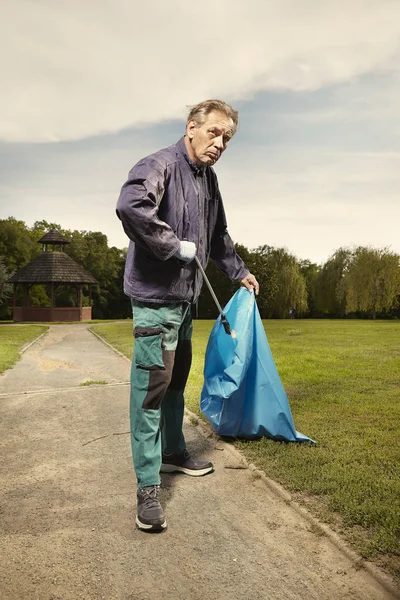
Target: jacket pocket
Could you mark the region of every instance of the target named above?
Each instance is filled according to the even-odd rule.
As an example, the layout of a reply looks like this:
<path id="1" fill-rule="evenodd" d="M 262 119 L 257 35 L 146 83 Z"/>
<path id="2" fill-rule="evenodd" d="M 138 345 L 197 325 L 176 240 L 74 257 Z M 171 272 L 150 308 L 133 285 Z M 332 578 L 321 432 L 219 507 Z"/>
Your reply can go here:
<path id="1" fill-rule="evenodd" d="M 162 328 L 140 327 L 139 326 L 134 328 L 134 360 L 137 367 L 143 369 L 151 371 L 156 370 L 165 370 L 165 365 L 163 359 L 164 335 Z"/>

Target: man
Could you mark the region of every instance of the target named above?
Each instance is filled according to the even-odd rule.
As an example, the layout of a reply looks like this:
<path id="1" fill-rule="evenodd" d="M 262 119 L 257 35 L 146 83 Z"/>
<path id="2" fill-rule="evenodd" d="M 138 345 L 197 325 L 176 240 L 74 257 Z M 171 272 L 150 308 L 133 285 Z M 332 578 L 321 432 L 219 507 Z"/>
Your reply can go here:
<path id="1" fill-rule="evenodd" d="M 225 150 L 237 128 L 238 112 L 221 100 L 208 100 L 193 107 L 188 116 L 185 135 L 175 144 L 141 160 L 130 171 L 128 180 L 122 188 L 117 207 L 117 214 L 130 241 L 125 269 L 124 292 L 131 297 L 134 323 L 134 353 L 132 362 L 130 407 L 132 452 L 137 480 L 137 526 L 146 532 L 166 529 L 166 521 L 159 500 L 160 472 L 181 472 L 193 476 L 205 475 L 213 470 L 213 463 L 191 457 L 187 450 L 182 430 L 184 411 L 184 391 L 191 365 L 192 305 L 197 302 L 202 284 L 202 277 L 194 260 L 196 253 L 204 269 L 210 257 L 230 279 L 258 293 L 258 283 L 237 254 L 228 232 L 222 200 L 213 166 Z"/>

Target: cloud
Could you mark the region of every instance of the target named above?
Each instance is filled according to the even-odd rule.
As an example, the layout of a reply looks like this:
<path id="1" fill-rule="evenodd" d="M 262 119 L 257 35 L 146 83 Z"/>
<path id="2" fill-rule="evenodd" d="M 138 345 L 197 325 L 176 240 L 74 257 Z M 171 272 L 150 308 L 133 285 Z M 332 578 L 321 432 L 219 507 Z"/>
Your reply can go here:
<path id="1" fill-rule="evenodd" d="M 252 248 L 265 244 L 280 247 L 285 246 L 299 257 L 322 262 L 340 246 L 369 245 L 380 247 L 391 245 L 393 250 L 400 253 L 398 191 L 400 187 L 400 152 L 345 151 L 311 146 L 305 147 L 269 146 L 261 134 L 254 147 L 246 150 L 240 142 L 227 151 L 217 166 L 218 177 L 226 208 L 230 233 L 235 241 Z M 109 244 L 124 248 L 128 241 L 115 214 L 116 200 L 129 168 L 142 156 L 179 138 L 180 122 L 163 128 L 146 131 L 146 138 L 142 140 L 141 131 L 134 131 L 114 137 L 106 136 L 101 140 L 65 143 L 15 146 L 14 155 L 0 157 L 5 169 L 0 178 L 0 219 L 12 215 L 30 225 L 41 219 L 58 223 L 64 228 L 103 232 L 108 236 Z M 7 160 L 16 167 L 9 173 Z"/>
<path id="2" fill-rule="evenodd" d="M 55 2 L 51 0 L 20 0 L 3 6 L 0 30 L 3 46 L 0 62 L 2 77 L 0 140 L 15 142 L 46 142 L 77 139 L 148 123 L 184 117 L 187 105 L 208 97 L 220 96 L 232 101 L 246 99 L 263 90 L 280 89 L 306 91 L 346 81 L 393 61 L 393 70 L 398 68 L 393 58 L 399 48 L 400 32 L 400 2 L 387 0 L 339 0 L 332 2 L 285 0 L 277 2 L 230 0 L 204 0 L 200 5 L 180 0 L 153 0 L 143 3 L 121 0 Z"/>
<path id="3" fill-rule="evenodd" d="M 378 247 L 391 246 L 392 250 L 400 254 L 400 239 L 398 233 L 398 224 L 400 220 L 400 204 L 397 199 L 400 186 L 400 152 L 347 152 L 322 149 L 318 147 L 291 148 L 264 148 L 258 159 L 240 166 L 227 159 L 219 169 L 219 181 L 225 200 L 230 232 L 234 240 L 251 248 L 265 244 L 287 248 L 299 257 L 322 262 L 340 246 L 369 245 Z"/>

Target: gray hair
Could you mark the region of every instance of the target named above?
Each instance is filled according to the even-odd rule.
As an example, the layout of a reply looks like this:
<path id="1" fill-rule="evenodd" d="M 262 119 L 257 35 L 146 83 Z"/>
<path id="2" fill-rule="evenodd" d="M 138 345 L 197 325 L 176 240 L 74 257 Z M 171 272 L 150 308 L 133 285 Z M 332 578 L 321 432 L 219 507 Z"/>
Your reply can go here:
<path id="1" fill-rule="evenodd" d="M 218 111 L 223 113 L 233 121 L 233 134 L 235 133 L 238 125 L 238 111 L 234 110 L 230 105 L 221 100 L 215 99 L 210 99 L 193 106 L 190 106 L 190 111 L 188 115 L 187 122 L 194 121 L 200 127 L 205 121 L 208 114 L 213 111 Z"/>

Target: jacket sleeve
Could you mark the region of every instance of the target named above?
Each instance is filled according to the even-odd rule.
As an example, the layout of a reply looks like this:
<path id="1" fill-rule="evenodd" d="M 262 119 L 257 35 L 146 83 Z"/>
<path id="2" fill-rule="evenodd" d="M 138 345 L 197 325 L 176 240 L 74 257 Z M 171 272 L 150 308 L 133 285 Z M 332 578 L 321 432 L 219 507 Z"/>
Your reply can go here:
<path id="1" fill-rule="evenodd" d="M 248 275 L 249 271 L 235 249 L 233 241 L 227 230 L 227 224 L 226 217 L 221 195 L 218 190 L 218 211 L 216 225 L 211 240 L 211 248 L 210 257 L 221 270 L 233 281 L 240 281 Z"/>
<path id="2" fill-rule="evenodd" d="M 157 161 L 152 158 L 145 158 L 135 165 L 129 173 L 128 180 L 123 186 L 117 204 L 116 213 L 122 223 L 125 232 L 129 239 L 149 251 L 157 258 L 164 261 L 171 257 L 180 246 L 180 242 L 168 224 L 158 218 L 158 208 L 164 193 L 166 182 L 166 174 Z"/>

